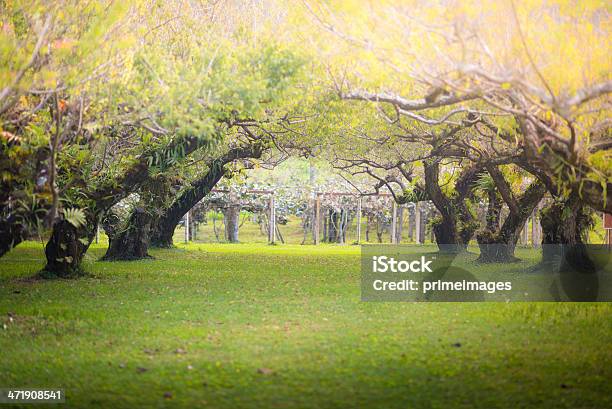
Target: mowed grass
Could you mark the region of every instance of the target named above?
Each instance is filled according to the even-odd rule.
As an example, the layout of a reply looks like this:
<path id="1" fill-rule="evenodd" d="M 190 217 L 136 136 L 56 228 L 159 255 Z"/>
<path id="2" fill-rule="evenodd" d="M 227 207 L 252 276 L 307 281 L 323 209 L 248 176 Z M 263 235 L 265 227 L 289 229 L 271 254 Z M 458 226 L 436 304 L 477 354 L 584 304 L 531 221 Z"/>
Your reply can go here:
<path id="1" fill-rule="evenodd" d="M 134 262 L 98 262 L 106 247 L 98 244 L 89 251 L 85 265 L 90 274 L 80 279 L 47 281 L 31 279 L 43 264 L 41 244 L 24 243 L 0 260 L 0 387 L 37 387 L 65 389 L 68 407 L 89 407 L 334 408 L 599 408 L 612 407 L 612 317 L 611 304 L 530 303 L 361 303 L 358 246 L 270 246 L 263 244 L 192 244 L 169 250 L 152 250 L 153 260 Z M 499 267 L 510 272 L 535 264 L 538 252 L 520 249 L 523 262 Z M 414 246 L 415 253 L 435 250 Z M 473 266 L 474 254 L 462 261 Z"/>

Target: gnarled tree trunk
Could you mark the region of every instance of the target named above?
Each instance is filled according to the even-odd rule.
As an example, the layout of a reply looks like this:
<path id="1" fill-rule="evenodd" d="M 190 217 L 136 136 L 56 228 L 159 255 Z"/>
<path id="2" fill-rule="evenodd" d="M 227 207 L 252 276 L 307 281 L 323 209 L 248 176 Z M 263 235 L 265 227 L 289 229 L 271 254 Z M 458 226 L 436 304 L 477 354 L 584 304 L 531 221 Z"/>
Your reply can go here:
<path id="1" fill-rule="evenodd" d="M 440 214 L 440 219 L 432 226 L 438 247 L 441 252 L 455 253 L 465 251 L 477 227 L 477 223 L 466 203 L 472 193 L 471 188 L 482 168 L 475 166 L 465 167 L 455 185 L 456 194 L 452 197 L 447 197 L 442 191 L 439 184 L 439 159 L 424 161 L 425 185 L 425 190 Z"/>
<path id="2" fill-rule="evenodd" d="M 0 221 L 0 257 L 5 254 L 24 240 L 27 238 L 27 231 L 23 225 L 23 224 L 15 220 L 13 216 L 4 220 Z"/>
<path id="3" fill-rule="evenodd" d="M 572 194 L 568 200 L 556 200 L 541 211 L 541 224 L 543 232 L 542 245 L 542 265 L 547 266 L 553 265 L 562 270 L 568 267 L 577 271 L 586 272 L 593 272 L 597 269 L 589 256 L 583 238 L 592 222 L 592 215 L 577 196 Z"/>
<path id="4" fill-rule="evenodd" d="M 132 212 L 127 222 L 127 226 L 113 235 L 109 235 L 109 246 L 106 253 L 101 260 L 111 261 L 120 260 L 137 260 L 151 257 L 148 253 L 148 245 L 150 228 L 152 217 L 143 208 L 137 207 Z"/>
<path id="5" fill-rule="evenodd" d="M 86 224 L 77 228 L 72 224 L 66 220 L 62 219 L 55 221 L 52 227 L 52 234 L 45 248 L 45 254 L 47 261 L 42 273 L 46 276 L 60 277 L 64 278 L 82 274 L 81 263 L 83 258 L 95 235 L 97 224 L 96 216 L 88 215 Z"/>
<path id="6" fill-rule="evenodd" d="M 514 198 L 502 174 L 498 172 L 492 171 L 493 178 L 500 191 L 503 191 L 502 196 L 508 204 L 509 209 L 509 213 L 500 228 L 495 228 L 494 220 L 490 222 L 489 217 L 499 220 L 499 211 L 495 212 L 491 207 L 491 200 L 496 200 L 489 194 L 489 210 L 494 213 L 486 216 L 488 217 L 486 229 L 477 234 L 477 239 L 480 250 L 480 255 L 477 261 L 486 263 L 497 262 L 510 262 L 518 260 L 514 255 L 520 233 L 533 210 L 542 199 L 546 191 L 545 185 L 537 180 L 530 185 L 522 196 L 518 199 Z M 499 208 L 501 203 L 497 203 Z"/>
<path id="7" fill-rule="evenodd" d="M 445 252 L 450 252 L 450 253 L 463 251 L 467 248 L 467 243 L 464 243 L 461 239 L 458 231 L 456 218 L 454 214 L 442 213 L 441 219 L 432 226 L 437 245 L 440 251 Z"/>
<path id="8" fill-rule="evenodd" d="M 498 193 L 499 192 L 492 190 L 494 191 L 488 191 L 487 194 L 488 199 L 486 215 L 486 221 L 485 225 L 487 230 L 492 231 L 496 231 L 499 229 L 501 217 L 501 209 L 502 205 L 501 198 Z"/>
<path id="9" fill-rule="evenodd" d="M 95 190 L 85 192 L 85 196 L 96 210 L 95 214 L 86 211 L 86 225 L 76 228 L 67 221 L 61 219 L 54 222 L 51 237 L 45 248 L 47 263 L 43 270 L 46 275 L 64 277 L 73 275 L 81 271 L 80 263 L 94 237 L 97 228 L 98 216 L 109 209 L 144 183 L 150 179 L 149 167 L 152 157 L 165 157 L 164 153 L 175 149 L 180 145 L 184 155 L 188 155 L 203 146 L 202 140 L 196 136 L 189 136 L 178 139 L 169 145 L 143 153 L 129 169 L 119 178 L 110 180 L 106 183 L 98 186 Z"/>

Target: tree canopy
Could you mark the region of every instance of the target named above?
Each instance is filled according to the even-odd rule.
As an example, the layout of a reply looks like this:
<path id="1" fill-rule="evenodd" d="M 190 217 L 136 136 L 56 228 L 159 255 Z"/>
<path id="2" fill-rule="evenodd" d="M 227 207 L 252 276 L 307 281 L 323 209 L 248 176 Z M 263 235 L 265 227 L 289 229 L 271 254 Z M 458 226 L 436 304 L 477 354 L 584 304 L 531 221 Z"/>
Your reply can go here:
<path id="1" fill-rule="evenodd" d="M 572 2 L 510 1 L 383 1 L 371 3 L 356 1 L 139 1 L 5 1 L 0 4 L 0 255 L 41 229 L 50 231 L 47 270 L 76 271 L 99 223 L 118 202 L 135 193 L 145 208 L 160 202 L 153 219 L 141 219 L 149 228 L 172 212 L 168 229 L 173 229 L 188 207 L 203 199 L 224 176 L 231 177 L 230 164 L 248 159 L 251 166 L 294 155 L 328 160 L 357 188 L 390 191 L 397 203 L 431 199 L 440 214 L 436 232 L 438 242 L 464 248 L 479 228 L 471 209 L 478 200 L 503 204 L 511 211 L 509 217 L 490 225 L 477 235 L 484 243 L 503 241 L 512 247 L 526 216 L 546 193 L 560 206 L 561 218 L 586 214 L 588 209 L 612 212 L 612 139 L 610 133 L 610 9 L 599 1 Z M 562 238 L 575 240 L 576 232 L 561 233 Z"/>

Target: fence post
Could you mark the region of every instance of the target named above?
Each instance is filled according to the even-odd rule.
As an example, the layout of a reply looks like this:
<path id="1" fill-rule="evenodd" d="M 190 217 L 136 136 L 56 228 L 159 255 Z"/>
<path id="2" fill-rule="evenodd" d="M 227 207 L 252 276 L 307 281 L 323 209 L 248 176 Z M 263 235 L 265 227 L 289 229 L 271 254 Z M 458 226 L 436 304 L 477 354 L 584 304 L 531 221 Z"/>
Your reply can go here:
<path id="1" fill-rule="evenodd" d="M 318 193 L 316 193 L 315 200 L 315 212 L 314 223 L 313 228 L 314 226 L 314 244 L 317 245 L 320 243 L 320 197 Z"/>
<path id="2" fill-rule="evenodd" d="M 357 208 L 357 244 L 360 244 L 361 240 L 361 222 L 362 202 L 362 197 L 359 197 Z"/>
<path id="3" fill-rule="evenodd" d="M 404 208 L 405 206 L 403 204 L 398 206 L 397 224 L 396 231 L 396 244 L 401 244 L 403 228 L 404 216 Z"/>
<path id="4" fill-rule="evenodd" d="M 397 205 L 395 201 L 396 200 L 393 200 L 392 205 L 392 215 L 391 236 L 391 242 L 392 244 L 396 244 L 396 238 L 397 218 Z"/>
<path id="5" fill-rule="evenodd" d="M 413 206 L 409 206 L 407 207 L 408 211 L 408 231 L 409 241 L 413 241 L 414 237 L 415 213 L 414 203 L 413 202 Z"/>
<path id="6" fill-rule="evenodd" d="M 276 226 L 275 221 L 275 212 L 274 193 L 270 194 L 269 205 L 269 244 L 274 244 L 275 242 L 275 236 L 276 232 L 275 230 Z"/>
<path id="7" fill-rule="evenodd" d="M 188 210 L 184 217 L 184 231 L 185 235 L 184 239 L 185 243 L 188 243 L 189 239 L 189 233 L 190 221 L 189 212 Z"/>
<path id="8" fill-rule="evenodd" d="M 419 202 L 416 202 L 414 207 L 415 211 L 415 226 L 416 244 L 423 244 L 422 240 L 421 225 L 421 214 L 420 209 Z"/>

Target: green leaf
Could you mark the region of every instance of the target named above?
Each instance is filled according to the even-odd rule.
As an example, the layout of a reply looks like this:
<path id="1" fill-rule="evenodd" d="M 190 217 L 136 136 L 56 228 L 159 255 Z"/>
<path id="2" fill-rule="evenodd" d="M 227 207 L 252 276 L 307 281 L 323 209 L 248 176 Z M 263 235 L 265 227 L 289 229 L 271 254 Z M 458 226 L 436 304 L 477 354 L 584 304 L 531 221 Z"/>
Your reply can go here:
<path id="1" fill-rule="evenodd" d="M 76 208 L 70 209 L 64 209 L 64 219 L 74 226 L 76 228 L 78 228 L 85 225 L 86 221 L 86 217 L 84 212 L 80 209 Z"/>

